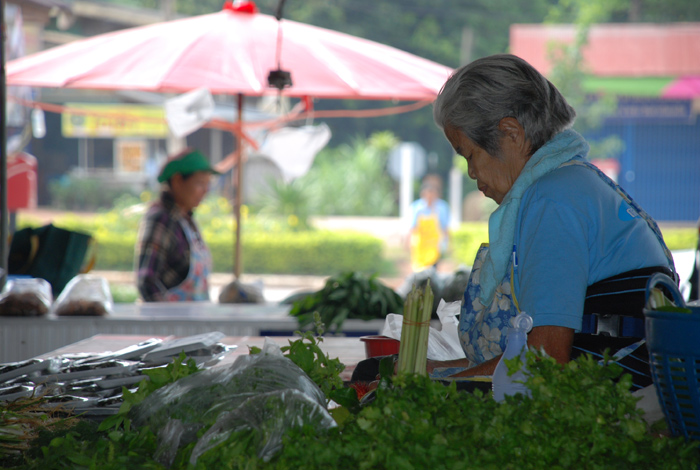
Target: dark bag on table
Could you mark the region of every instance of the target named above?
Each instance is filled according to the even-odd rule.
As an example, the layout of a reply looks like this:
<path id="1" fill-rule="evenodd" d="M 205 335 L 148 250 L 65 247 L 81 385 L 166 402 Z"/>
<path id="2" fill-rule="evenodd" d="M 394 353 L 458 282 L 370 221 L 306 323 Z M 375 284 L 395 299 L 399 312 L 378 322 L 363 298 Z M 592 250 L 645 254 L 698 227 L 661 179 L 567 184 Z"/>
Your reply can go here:
<path id="1" fill-rule="evenodd" d="M 91 235 L 59 228 L 50 224 L 39 228 L 27 228 L 16 231 L 12 237 L 8 259 L 8 274 L 13 275 L 24 275 L 47 280 L 51 285 L 54 298 L 58 296 L 69 281 L 78 274 L 88 272 L 94 264 L 94 241 Z"/>

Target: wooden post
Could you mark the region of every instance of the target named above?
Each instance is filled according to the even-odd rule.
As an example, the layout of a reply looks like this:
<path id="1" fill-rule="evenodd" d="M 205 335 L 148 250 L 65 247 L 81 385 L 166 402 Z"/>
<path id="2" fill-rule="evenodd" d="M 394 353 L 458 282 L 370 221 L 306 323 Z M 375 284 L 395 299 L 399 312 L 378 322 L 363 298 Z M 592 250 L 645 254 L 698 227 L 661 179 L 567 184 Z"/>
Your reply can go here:
<path id="1" fill-rule="evenodd" d="M 235 178 L 234 214 L 236 227 L 235 228 L 236 233 L 235 237 L 234 256 L 234 280 L 239 280 L 241 272 L 241 216 L 242 194 L 242 173 L 243 155 L 242 148 L 243 140 L 241 136 L 243 119 L 243 94 L 238 93 L 238 119 L 239 131 L 236 135 L 236 161 L 233 175 Z"/>

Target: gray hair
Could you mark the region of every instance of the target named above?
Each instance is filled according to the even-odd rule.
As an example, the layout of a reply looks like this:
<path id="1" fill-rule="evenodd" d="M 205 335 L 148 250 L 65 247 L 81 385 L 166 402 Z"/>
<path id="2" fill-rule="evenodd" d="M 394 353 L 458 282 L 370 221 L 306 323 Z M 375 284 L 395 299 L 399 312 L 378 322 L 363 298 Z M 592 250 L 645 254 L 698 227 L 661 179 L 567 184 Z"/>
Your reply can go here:
<path id="1" fill-rule="evenodd" d="M 555 135 L 573 124 L 576 113 L 553 84 L 528 63 L 519 57 L 507 53 L 478 59 L 456 70 L 444 84 L 434 104 L 433 115 L 436 123 L 443 131 L 448 125 L 457 128 L 478 145 L 493 156 L 500 155 L 500 142 L 502 134 L 498 127 L 500 120 L 506 117 L 515 118 L 524 129 L 526 138 L 531 142 L 531 154 L 536 151 Z"/>

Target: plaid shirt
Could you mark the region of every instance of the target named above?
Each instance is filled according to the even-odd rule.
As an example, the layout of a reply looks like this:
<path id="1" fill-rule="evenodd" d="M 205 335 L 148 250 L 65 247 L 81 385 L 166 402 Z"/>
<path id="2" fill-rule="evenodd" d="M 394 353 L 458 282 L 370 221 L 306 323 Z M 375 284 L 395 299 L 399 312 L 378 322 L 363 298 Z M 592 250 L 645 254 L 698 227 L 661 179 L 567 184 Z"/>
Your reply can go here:
<path id="1" fill-rule="evenodd" d="M 159 200 L 152 204 L 140 224 L 136 251 L 137 281 L 138 289 L 144 301 L 164 301 L 164 295 L 168 290 L 181 284 L 187 277 L 190 267 L 190 247 L 180 221 L 184 219 L 193 229 L 201 240 L 201 235 L 192 217 L 192 213 L 185 215 L 178 209 L 171 193 L 163 191 Z"/>

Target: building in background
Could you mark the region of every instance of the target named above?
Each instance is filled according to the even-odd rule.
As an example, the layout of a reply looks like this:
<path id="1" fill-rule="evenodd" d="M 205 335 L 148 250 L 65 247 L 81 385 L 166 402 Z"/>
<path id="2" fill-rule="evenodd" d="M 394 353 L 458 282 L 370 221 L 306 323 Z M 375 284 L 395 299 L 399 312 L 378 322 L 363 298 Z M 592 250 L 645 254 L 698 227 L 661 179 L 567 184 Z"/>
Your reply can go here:
<path id="1" fill-rule="evenodd" d="M 617 111 L 605 119 L 601 127 L 585 135 L 594 140 L 616 135 L 623 141 L 623 149 L 617 158 L 618 164 L 608 165 L 618 168 L 618 181 L 656 220 L 663 221 L 696 223 L 700 214 L 700 124 L 697 117 L 700 110 L 700 87 L 694 89 L 692 84 L 700 81 L 700 23 L 673 23 L 669 24 L 604 24 L 592 26 L 583 53 L 587 76 L 583 83 L 585 90 L 592 95 L 603 93 L 614 94 L 618 99 Z M 552 71 L 550 48 L 554 42 L 571 42 L 576 31 L 573 25 L 516 25 L 510 29 L 510 51 L 526 60 L 546 75 Z"/>

